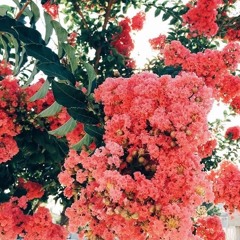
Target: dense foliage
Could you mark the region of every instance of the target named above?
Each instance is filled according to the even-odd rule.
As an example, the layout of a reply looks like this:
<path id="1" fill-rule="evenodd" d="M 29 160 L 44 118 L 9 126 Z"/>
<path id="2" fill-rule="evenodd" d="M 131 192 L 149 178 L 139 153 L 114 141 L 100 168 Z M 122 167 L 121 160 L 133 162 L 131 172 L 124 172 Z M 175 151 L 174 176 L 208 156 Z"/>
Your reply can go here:
<path id="1" fill-rule="evenodd" d="M 69 232 L 77 232 L 81 238 L 111 240 L 116 238 L 124 240 L 130 237 L 137 240 L 178 239 L 220 240 L 225 238 L 216 204 L 222 203 L 228 212 L 240 211 L 240 170 L 237 165 L 239 159 L 240 125 L 225 129 L 224 124 L 231 117 L 240 113 L 240 78 L 239 74 L 240 52 L 240 18 L 238 12 L 234 12 L 236 1 L 225 0 L 171 1 L 143 0 L 54 0 L 43 0 L 39 2 L 32 0 L 13 0 L 14 5 L 0 5 L 0 207 L 0 239 L 7 240 L 21 237 L 26 240 L 49 239 L 66 239 Z M 141 31 L 149 12 L 155 15 L 157 25 L 160 17 L 163 21 L 168 21 L 169 27 L 167 36 L 158 31 L 155 38 L 149 39 L 149 43 L 157 55 L 146 64 L 145 69 L 139 69 L 131 55 L 134 48 L 134 33 Z M 59 223 L 53 223 L 50 211 L 43 206 L 51 195 L 62 203 L 63 211 Z M 230 109 L 224 112 L 224 119 L 208 123 L 208 116 L 215 102 L 223 102 Z M 129 11 L 136 13 L 132 18 Z"/>

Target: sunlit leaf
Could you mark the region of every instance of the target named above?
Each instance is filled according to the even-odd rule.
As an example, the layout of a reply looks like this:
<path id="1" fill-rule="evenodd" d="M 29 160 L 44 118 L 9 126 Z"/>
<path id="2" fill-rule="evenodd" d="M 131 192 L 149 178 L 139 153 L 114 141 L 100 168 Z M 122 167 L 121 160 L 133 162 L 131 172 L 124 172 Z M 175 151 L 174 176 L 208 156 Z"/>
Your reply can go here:
<path id="1" fill-rule="evenodd" d="M 93 137 L 92 137 L 88 134 L 86 133 L 82 139 L 77 143 L 71 146 L 71 148 L 77 151 L 82 149 L 83 146 L 89 146 L 93 141 Z"/>
<path id="2" fill-rule="evenodd" d="M 46 117 L 53 116 L 59 112 L 60 112 L 60 111 L 62 108 L 62 106 L 55 101 L 53 104 L 46 109 L 42 111 L 42 112 L 37 115 L 40 117 Z"/>
<path id="3" fill-rule="evenodd" d="M 70 118 L 65 124 L 58 128 L 54 130 L 50 131 L 48 131 L 48 133 L 54 135 L 63 136 L 70 132 L 76 127 L 77 123 L 77 121 L 72 118 Z"/>
<path id="4" fill-rule="evenodd" d="M 48 80 L 46 80 L 39 90 L 30 98 L 30 101 L 35 101 L 44 97 L 45 97 L 49 89 L 49 87 L 50 85 Z"/>

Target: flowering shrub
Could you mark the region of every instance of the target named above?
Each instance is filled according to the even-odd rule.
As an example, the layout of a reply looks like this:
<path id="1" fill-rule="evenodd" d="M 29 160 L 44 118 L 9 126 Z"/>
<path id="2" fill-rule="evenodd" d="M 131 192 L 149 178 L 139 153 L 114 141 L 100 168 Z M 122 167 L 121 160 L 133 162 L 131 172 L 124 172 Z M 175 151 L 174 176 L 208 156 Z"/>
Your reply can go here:
<path id="1" fill-rule="evenodd" d="M 225 134 L 226 137 L 232 139 L 232 140 L 236 140 L 240 139 L 240 128 L 239 126 L 236 126 L 228 128 Z"/>
<path id="2" fill-rule="evenodd" d="M 222 230 L 222 226 L 219 218 L 215 216 L 211 216 L 207 217 L 198 219 L 197 224 L 197 228 L 196 232 L 198 236 L 205 240 L 222 240 L 226 239 L 225 236 L 226 238 L 224 231 Z"/>
<path id="3" fill-rule="evenodd" d="M 119 78 L 106 80 L 95 92 L 95 100 L 103 102 L 106 118 L 104 139 L 106 146 L 98 149 L 90 156 L 83 152 L 79 156 L 72 152 L 68 159 L 66 169 L 59 177 L 60 182 L 79 195 L 79 199 L 65 212 L 69 219 L 69 226 L 71 231 L 77 231 L 79 226 L 83 227 L 87 224 L 89 228 L 88 233 L 91 237 L 101 236 L 105 239 L 111 239 L 115 236 L 123 239 L 131 233 L 135 239 L 144 239 L 148 235 L 154 238 L 162 236 L 190 237 L 190 233 L 186 230 L 186 226 L 192 227 L 191 217 L 198 205 L 205 201 L 212 200 L 211 187 L 204 177 L 205 173 L 201 171 L 200 159 L 197 153 L 199 147 L 209 139 L 206 117 L 211 107 L 211 90 L 205 86 L 201 79 L 192 74 L 184 73 L 175 79 L 166 76 L 160 77 L 146 72 L 141 74 L 135 75 L 128 79 Z M 188 106 L 187 113 L 181 114 L 182 105 Z M 123 231 L 127 223 L 129 231 Z M 77 214 L 76 219 L 76 209 L 82 209 Z M 125 224 L 117 226 L 119 221 Z M 202 101 L 195 101 L 200 96 Z M 159 225 L 156 233 L 155 224 Z M 194 87 L 198 88 L 197 92 L 193 91 Z M 179 188 L 185 190 L 179 192 Z"/>
<path id="4" fill-rule="evenodd" d="M 76 232 L 82 238 L 105 240 L 133 238 L 137 240 L 156 239 L 168 240 L 185 239 L 201 240 L 226 239 L 213 204 L 223 203 L 230 213 L 239 209 L 239 169 L 232 162 L 222 160 L 217 153 L 224 149 L 224 158 L 236 162 L 236 151 L 239 135 L 238 127 L 229 128 L 223 135 L 220 130 L 221 120 L 209 125 L 208 116 L 214 101 L 223 102 L 232 107 L 231 112 L 240 113 L 240 81 L 239 77 L 240 47 L 238 37 L 239 16 L 231 15 L 230 10 L 236 1 L 206 0 L 190 1 L 186 5 L 178 1 L 135 0 L 131 1 L 107 1 L 41 0 L 42 6 L 33 1 L 15 2 L 18 8 L 1 5 L 0 18 L 0 175 L 0 238 L 4 240 L 21 237 L 27 240 L 47 239 L 51 238 L 65 240 L 68 232 Z M 141 31 L 148 11 L 153 9 L 155 17 L 159 16 L 171 26 L 167 34 L 155 33 L 158 37 L 148 40 L 153 49 L 159 51 L 158 56 L 147 64 L 144 71 L 136 72 L 137 67 L 130 54 L 134 48 L 134 31 Z M 49 209 L 42 207 L 50 195 L 62 202 L 63 208 L 59 225 L 53 223 Z M 134 17 L 130 18 L 125 14 L 131 6 L 138 9 Z M 38 32 L 38 21 L 44 23 L 45 34 Z M 39 79 L 35 75 L 40 71 L 47 76 Z M 217 48 L 218 41 L 223 45 L 222 49 Z M 66 23 L 66 29 L 61 26 L 62 21 Z M 56 21 L 61 12 L 61 22 Z M 140 5 L 145 8 L 139 12 Z"/>
<path id="5" fill-rule="evenodd" d="M 234 164 L 228 161 L 223 161 L 220 166 L 220 168 L 216 170 L 211 172 L 210 179 L 213 183 L 213 190 L 215 197 L 215 203 L 224 203 L 225 208 L 231 213 L 232 212 L 236 209 L 236 210 L 240 210 L 239 199 L 239 190 L 240 172 L 237 166 Z"/>

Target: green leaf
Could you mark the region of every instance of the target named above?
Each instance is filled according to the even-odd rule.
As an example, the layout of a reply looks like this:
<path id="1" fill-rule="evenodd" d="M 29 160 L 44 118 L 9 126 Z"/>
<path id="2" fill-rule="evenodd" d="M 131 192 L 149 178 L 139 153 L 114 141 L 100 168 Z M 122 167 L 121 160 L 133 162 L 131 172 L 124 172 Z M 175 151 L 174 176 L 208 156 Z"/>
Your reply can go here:
<path id="1" fill-rule="evenodd" d="M 54 81 L 52 83 L 52 90 L 56 101 L 60 104 L 66 107 L 70 107 L 85 108 L 87 105 L 86 98 L 83 92 L 70 85 L 64 84 L 66 83 L 61 83 Z"/>
<path id="2" fill-rule="evenodd" d="M 50 131 L 48 131 L 49 134 L 54 135 L 63 136 L 70 132 L 76 127 L 77 123 L 77 121 L 72 118 L 70 118 L 65 124 L 58 128 L 54 130 Z"/>
<path id="3" fill-rule="evenodd" d="M 78 67 L 78 62 L 76 56 L 75 49 L 71 46 L 68 44 L 62 43 L 63 48 L 69 58 L 72 72 L 73 74 Z"/>
<path id="4" fill-rule="evenodd" d="M 46 80 L 39 90 L 30 98 L 31 103 L 32 102 L 36 100 L 40 99 L 46 96 L 47 92 L 48 92 L 49 88 L 50 85 L 48 80 Z"/>
<path id="5" fill-rule="evenodd" d="M 38 69 L 44 72 L 44 73 L 50 77 L 57 77 L 61 80 L 68 80 L 73 84 L 75 84 L 75 80 L 76 82 L 74 75 L 63 66 L 58 64 L 59 63 L 51 62 L 38 62 L 36 65 Z"/>
<path id="6" fill-rule="evenodd" d="M 93 141 L 93 136 L 92 138 L 89 134 L 85 134 L 83 138 L 77 143 L 71 146 L 71 148 L 77 151 L 80 150 L 82 150 L 82 148 L 84 145 L 89 146 Z"/>
<path id="7" fill-rule="evenodd" d="M 95 80 L 97 76 L 95 71 L 93 67 L 93 66 L 88 63 L 84 62 L 83 64 L 87 71 L 88 77 L 88 90 L 87 94 L 90 94 L 92 90 L 92 84 L 94 80 Z"/>
<path id="8" fill-rule="evenodd" d="M 51 23 L 52 19 L 50 15 L 46 12 L 44 11 L 45 28 L 45 37 L 44 39 L 46 43 L 48 43 L 52 34 L 53 31 L 53 27 Z"/>
<path id="9" fill-rule="evenodd" d="M 31 75 L 29 77 L 27 81 L 24 85 L 24 87 L 28 86 L 34 79 L 35 75 L 38 73 L 38 69 L 37 69 L 36 65 L 38 62 L 38 60 L 35 60 L 33 70 L 31 71 Z"/>
<path id="10" fill-rule="evenodd" d="M 21 5 L 19 1 L 17 0 L 13 0 L 14 4 L 15 3 L 19 9 L 21 9 Z"/>
<path id="11" fill-rule="evenodd" d="M 52 20 L 51 22 L 54 29 L 56 33 L 58 40 L 58 56 L 61 57 L 62 57 L 63 53 L 63 49 L 61 44 L 65 42 L 66 40 L 67 42 L 68 33 L 60 24 L 59 22 Z"/>
<path id="12" fill-rule="evenodd" d="M 40 117 L 46 117 L 53 116 L 59 112 L 60 112 L 60 111 L 62 108 L 62 106 L 55 101 L 53 104 L 46 109 L 42 111 L 42 112 L 37 115 Z"/>
<path id="13" fill-rule="evenodd" d="M 102 140 L 103 135 L 104 133 L 104 129 L 97 126 L 91 125 L 84 125 L 84 131 L 90 135 L 90 136 L 95 137 L 100 140 Z"/>
<path id="14" fill-rule="evenodd" d="M 173 18 L 170 22 L 170 23 L 168 24 L 173 25 L 178 21 L 178 18 Z"/>
<path id="15" fill-rule="evenodd" d="M 31 18 L 31 22 L 37 23 L 36 22 L 39 20 L 40 16 L 40 12 L 38 6 L 33 2 L 35 1 L 31 1 L 30 3 L 31 11 L 33 15 L 32 20 Z"/>
<path id="16" fill-rule="evenodd" d="M 52 25 L 56 33 L 58 40 L 58 41 L 62 43 L 66 41 L 68 36 L 68 31 L 67 33 L 66 29 L 63 28 L 60 23 L 54 20 L 50 21 L 52 22 Z"/>
<path id="17" fill-rule="evenodd" d="M 156 8 L 154 15 L 155 17 L 159 16 L 161 12 L 161 8 Z"/>
<path id="18" fill-rule="evenodd" d="M 88 124 L 95 124 L 99 123 L 99 121 L 97 117 L 97 116 L 94 115 L 92 111 L 91 113 L 90 111 L 78 108 L 68 108 L 67 110 L 70 116 L 71 116 L 76 120 L 83 123 Z"/>
<path id="19" fill-rule="evenodd" d="M 14 28 L 18 34 L 18 39 L 25 43 L 33 43 L 45 45 L 45 43 L 41 36 L 41 34 L 36 30 L 28 27 L 22 26 L 14 26 Z"/>
<path id="20" fill-rule="evenodd" d="M 32 43 L 31 44 L 27 44 L 24 46 L 26 50 L 28 55 L 33 57 L 38 60 L 42 62 L 49 62 L 51 65 L 51 62 L 54 62 L 56 65 L 58 62 L 60 66 L 60 62 L 57 54 L 55 53 L 49 48 L 40 44 Z"/>
<path id="21" fill-rule="evenodd" d="M 6 38 L 8 38 L 9 42 L 11 42 L 13 44 L 15 51 L 15 56 L 14 69 L 13 73 L 14 71 L 14 74 L 17 74 L 18 73 L 17 69 L 18 70 L 20 58 L 19 47 L 19 41 L 18 41 L 10 34 L 5 34 Z"/>
<path id="22" fill-rule="evenodd" d="M 7 14 L 7 12 L 12 12 L 12 10 L 13 8 L 7 5 L 0 5 L 0 16 L 3 16 Z"/>
<path id="23" fill-rule="evenodd" d="M 10 58 L 9 57 L 8 45 L 6 41 L 5 41 L 3 36 L 0 35 L 0 42 L 2 45 L 4 49 L 4 56 L 2 56 L 6 59 Z"/>
<path id="24" fill-rule="evenodd" d="M 167 12 L 163 14 L 162 19 L 164 21 L 165 21 L 172 15 L 168 12 Z"/>

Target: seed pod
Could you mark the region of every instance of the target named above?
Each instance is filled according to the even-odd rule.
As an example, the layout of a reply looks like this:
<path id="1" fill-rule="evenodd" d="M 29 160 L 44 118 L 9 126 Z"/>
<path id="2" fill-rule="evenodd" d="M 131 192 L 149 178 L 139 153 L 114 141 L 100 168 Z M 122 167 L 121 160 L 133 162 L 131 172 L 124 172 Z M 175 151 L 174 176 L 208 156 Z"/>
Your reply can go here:
<path id="1" fill-rule="evenodd" d="M 174 147 L 177 146 L 176 142 L 174 141 L 172 141 L 170 145 L 172 146 L 170 147 Z"/>
<path id="2" fill-rule="evenodd" d="M 120 129 L 119 128 L 116 132 L 116 133 L 117 136 L 121 136 L 125 133 Z"/>
<path id="3" fill-rule="evenodd" d="M 131 218 L 137 220 L 139 218 L 139 214 L 137 213 L 135 213 L 131 215 Z"/>
<path id="4" fill-rule="evenodd" d="M 155 213 L 155 206 L 154 205 L 150 207 L 149 210 L 150 213 L 153 214 Z"/>
<path id="5" fill-rule="evenodd" d="M 172 131 L 170 134 L 171 138 L 175 138 L 176 136 L 176 131 Z"/>
<path id="6" fill-rule="evenodd" d="M 145 150 L 142 148 L 141 147 L 138 151 L 138 156 L 143 156 L 145 154 Z"/>
<path id="7" fill-rule="evenodd" d="M 119 206 L 117 206 L 114 210 L 115 214 L 121 214 L 122 208 Z"/>
<path id="8" fill-rule="evenodd" d="M 138 154 L 138 153 L 135 149 L 132 153 L 132 157 L 136 157 Z"/>
<path id="9" fill-rule="evenodd" d="M 143 157 L 139 157 L 141 158 L 138 158 L 138 162 L 141 164 L 142 164 L 147 160 Z"/>
<path id="10" fill-rule="evenodd" d="M 187 136 L 193 135 L 192 134 L 191 130 L 187 129 L 185 132 Z"/>
<path id="11" fill-rule="evenodd" d="M 131 163 L 133 161 L 133 157 L 129 155 L 128 155 L 126 159 L 126 162 Z"/>
<path id="12" fill-rule="evenodd" d="M 145 168 L 146 171 L 150 171 L 151 169 L 151 165 L 146 165 Z"/>

